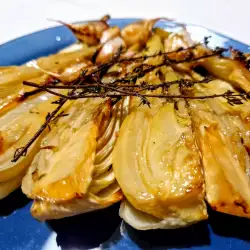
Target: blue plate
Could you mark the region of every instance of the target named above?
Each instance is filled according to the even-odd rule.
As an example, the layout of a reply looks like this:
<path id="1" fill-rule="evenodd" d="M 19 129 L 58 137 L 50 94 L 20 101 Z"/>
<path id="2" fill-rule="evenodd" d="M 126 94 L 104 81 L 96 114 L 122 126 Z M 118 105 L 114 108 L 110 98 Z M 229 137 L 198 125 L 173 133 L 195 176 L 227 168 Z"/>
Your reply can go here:
<path id="1" fill-rule="evenodd" d="M 31 203 L 22 193 L 19 189 L 0 202 L 0 250 L 30 250 L 41 249 L 45 250 L 68 249 L 76 250 L 81 249 L 90 249 L 94 248 L 103 249 L 180 249 L 220 250 L 229 249 L 245 250 L 250 249 L 250 220 L 245 219 L 218 213 L 213 211 L 209 211 L 209 220 L 184 229 L 168 230 L 137 231 L 121 221 L 118 215 L 119 203 L 107 209 L 100 211 L 68 218 L 41 223 L 32 218 L 29 212 Z M 63 48 L 75 42 L 75 38 L 67 28 L 61 26 L 37 32 L 17 39 L 0 46 L 0 65 L 4 66 L 9 65 L 19 65 L 29 60 L 54 53 Z M 227 47 L 231 46 L 244 52 L 250 52 L 249 46 L 199 26 L 191 25 L 187 25 L 187 30 L 191 33 L 193 40 L 202 41 L 205 36 L 211 36 L 210 44 L 212 47 L 219 46 Z M 111 19 L 110 24 L 122 27 L 136 20 L 134 19 Z M 162 21 L 156 25 L 171 30 L 179 29 L 178 24 Z"/>

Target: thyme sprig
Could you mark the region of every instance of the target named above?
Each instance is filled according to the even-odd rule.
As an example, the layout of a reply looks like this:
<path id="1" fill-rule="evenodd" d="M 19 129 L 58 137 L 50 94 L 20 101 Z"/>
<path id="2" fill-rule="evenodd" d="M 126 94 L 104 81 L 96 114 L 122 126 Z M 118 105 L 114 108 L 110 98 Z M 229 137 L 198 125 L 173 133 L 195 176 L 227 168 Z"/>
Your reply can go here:
<path id="1" fill-rule="evenodd" d="M 219 48 L 211 51 L 207 51 L 201 56 L 197 57 L 193 51 L 197 46 L 202 45 L 199 43 L 187 48 L 182 48 L 175 51 L 164 53 L 158 53 L 151 55 L 127 58 L 121 58 L 122 54 L 122 47 L 109 62 L 84 69 L 78 78 L 71 82 L 63 83 L 65 85 L 60 85 L 60 79 L 55 79 L 57 80 L 56 84 L 51 84 L 49 83 L 41 85 L 29 82 L 24 82 L 24 85 L 32 86 L 37 88 L 34 93 L 45 91 L 60 97 L 57 101 L 52 102 L 57 105 L 54 111 L 48 113 L 43 124 L 35 134 L 24 147 L 18 148 L 15 152 L 12 162 L 16 162 L 21 156 L 25 156 L 28 150 L 36 140 L 43 132 L 49 126 L 51 122 L 56 121 L 59 117 L 67 115 L 59 111 L 68 100 L 73 100 L 81 98 L 110 98 L 113 104 L 117 103 L 122 97 L 131 96 L 140 98 L 142 104 L 150 106 L 150 102 L 148 98 L 180 99 L 204 99 L 220 97 L 226 98 L 231 105 L 242 103 L 242 100 L 248 98 L 248 94 L 235 94 L 231 92 L 226 92 L 219 95 L 196 96 L 176 95 L 171 95 L 166 92 L 167 88 L 173 84 L 178 84 L 186 87 L 190 87 L 198 83 L 206 83 L 212 80 L 211 78 L 206 78 L 201 81 L 180 80 L 171 82 L 166 82 L 156 85 L 144 82 L 140 85 L 135 85 L 136 80 L 142 77 L 146 74 L 154 70 L 163 66 L 171 66 L 183 63 L 190 63 L 214 56 L 221 56 L 225 49 Z M 111 66 L 118 64 L 125 64 L 133 62 L 140 63 L 140 65 L 135 67 L 133 71 L 120 78 L 115 79 L 109 83 L 102 82 L 102 77 L 106 75 Z M 143 62 L 147 59 L 154 57 L 161 57 L 160 63 L 157 65 L 150 65 Z M 187 51 L 187 53 L 179 60 L 171 58 L 171 55 L 179 55 L 179 53 Z M 57 92 L 52 89 L 68 89 L 69 91 L 67 95 Z M 153 91 L 160 88 L 165 91 L 160 94 L 153 93 Z M 207 40 L 205 39 L 205 44 L 207 44 Z M 150 90 L 152 93 L 148 93 Z"/>
<path id="2" fill-rule="evenodd" d="M 170 95 L 165 93 L 161 94 L 150 94 L 144 91 L 153 91 L 158 89 L 167 90 L 171 85 L 176 84 L 189 88 L 195 84 L 204 84 L 210 82 L 214 78 L 208 77 L 202 80 L 198 81 L 193 81 L 184 79 L 156 84 L 148 84 L 147 82 L 143 82 L 139 85 L 123 85 L 105 84 L 101 83 L 97 84 L 85 84 L 76 86 L 72 86 L 58 85 L 59 86 L 49 85 L 45 86 L 34 83 L 28 82 L 24 82 L 24 84 L 30 86 L 39 88 L 64 98 L 70 100 L 74 100 L 84 98 L 113 98 L 118 97 L 133 96 L 141 98 L 143 101 L 146 98 L 154 98 L 177 99 L 208 99 L 212 98 L 223 97 L 228 100 L 229 105 L 238 105 L 243 103 L 243 101 L 249 99 L 249 94 L 245 93 L 235 93 L 231 91 L 227 91 L 222 94 L 218 94 L 199 96 L 175 95 Z M 71 95 L 64 95 L 50 90 L 51 88 L 58 89 L 81 89 L 85 91 Z"/>

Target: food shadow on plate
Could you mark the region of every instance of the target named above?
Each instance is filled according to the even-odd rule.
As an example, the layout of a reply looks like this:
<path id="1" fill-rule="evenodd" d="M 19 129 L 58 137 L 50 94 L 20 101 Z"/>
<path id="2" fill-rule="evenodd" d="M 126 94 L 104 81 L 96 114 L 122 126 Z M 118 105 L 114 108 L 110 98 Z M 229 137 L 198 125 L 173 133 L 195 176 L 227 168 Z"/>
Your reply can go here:
<path id="1" fill-rule="evenodd" d="M 212 229 L 214 233 L 220 236 L 236 238 L 246 241 L 250 243 L 250 234 L 248 229 L 250 228 L 250 219 L 238 217 L 237 216 L 229 215 L 217 212 L 210 209 L 209 210 L 209 222 Z"/>
<path id="2" fill-rule="evenodd" d="M 120 219 L 118 214 L 119 208 L 119 204 L 115 204 L 110 208 L 94 212 L 59 220 L 53 220 L 46 223 L 57 233 L 57 243 L 63 250 L 72 249 L 90 249 L 101 246 L 101 249 L 112 249 L 116 246 L 118 247 L 123 245 L 122 249 L 126 249 L 124 246 L 131 246 L 131 242 L 140 249 L 166 249 L 166 245 L 168 249 L 175 248 L 185 248 L 196 246 L 205 246 L 210 245 L 210 240 L 209 223 L 213 233 L 219 236 L 238 238 L 250 242 L 250 235 L 245 228 L 249 228 L 250 222 L 248 219 L 240 218 L 216 212 L 209 209 L 209 220 L 201 222 L 186 228 L 171 230 L 157 230 L 141 231 L 134 229 Z"/>
<path id="3" fill-rule="evenodd" d="M 57 233 L 56 243 L 64 250 L 71 249 L 90 249 L 101 246 L 101 249 L 109 249 L 118 244 L 121 239 L 134 242 L 140 249 L 149 249 L 153 247 L 159 249 L 164 249 L 167 247 L 165 246 L 182 248 L 189 246 L 197 246 L 208 245 L 210 242 L 208 226 L 206 222 L 202 222 L 187 228 L 171 230 L 159 230 L 141 231 L 134 229 L 127 224 L 123 222 L 119 216 L 119 204 L 116 204 L 106 209 L 59 220 L 52 220 L 47 222 L 48 226 Z"/>
<path id="4" fill-rule="evenodd" d="M 20 188 L 19 189 L 13 192 L 5 198 L 1 200 L 0 201 L 0 218 L 3 216 L 7 216 L 13 213 L 14 211 L 27 205 L 30 201 L 22 192 Z"/>
<path id="5" fill-rule="evenodd" d="M 56 239 L 57 243 L 63 250 L 70 249 L 91 249 L 99 246 L 104 242 L 111 238 L 116 229 L 121 222 L 121 220 L 118 213 L 119 209 L 119 204 L 115 204 L 109 208 L 76 216 L 71 217 L 58 220 L 52 220 L 47 222 L 47 225 L 57 233 L 57 237 Z"/>
<path id="6" fill-rule="evenodd" d="M 124 222 L 123 222 L 121 226 L 120 230 L 116 230 L 116 237 L 115 235 L 108 241 L 101 245 L 104 249 L 108 249 L 112 247 L 113 243 L 118 241 L 120 237 L 124 237 L 128 240 L 133 242 L 141 249 L 166 249 L 167 246 L 168 249 L 175 248 L 186 248 L 190 246 L 201 246 L 210 244 L 209 232 L 208 227 L 206 222 L 201 222 L 195 225 L 185 228 L 170 230 L 158 230 L 140 231 L 133 228 Z"/>
<path id="7" fill-rule="evenodd" d="M 165 246 L 172 247 L 184 248 L 188 246 L 201 246 L 210 244 L 209 233 L 207 222 L 202 222 L 187 228 L 171 230 L 161 230 L 139 231 L 134 229 L 120 219 L 118 212 L 119 210 L 119 204 L 115 204 L 110 208 L 94 212 L 68 218 L 57 220 L 52 220 L 47 222 L 48 226 L 54 230 L 57 234 L 57 243 L 63 250 L 72 249 L 90 249 L 101 246 L 101 249 L 109 249 L 118 244 L 118 248 L 121 238 L 124 244 L 129 246 L 131 241 L 141 249 L 149 249 L 153 247 L 155 249 L 164 249 L 167 247 Z"/>

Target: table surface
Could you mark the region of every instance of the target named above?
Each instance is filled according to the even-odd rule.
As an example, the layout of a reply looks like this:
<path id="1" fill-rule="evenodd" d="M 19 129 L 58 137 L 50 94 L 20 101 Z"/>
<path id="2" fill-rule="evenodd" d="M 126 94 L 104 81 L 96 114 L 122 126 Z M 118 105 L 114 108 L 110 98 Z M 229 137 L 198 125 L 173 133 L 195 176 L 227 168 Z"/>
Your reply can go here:
<path id="1" fill-rule="evenodd" d="M 250 45 L 250 34 L 249 29 L 250 17 L 249 13 L 250 5 L 250 0 L 172 0 L 110 0 L 8 0 L 4 1 L 2 0 L 0 10 L 1 10 L 0 21 L 0 44 L 1 44 L 16 38 L 36 31 L 57 25 L 57 24 L 48 20 L 50 18 L 70 22 L 84 20 L 96 19 L 106 14 L 110 14 L 113 18 L 132 17 L 142 17 L 147 18 L 163 16 L 175 19 L 182 22 L 190 23 L 205 26 Z"/>

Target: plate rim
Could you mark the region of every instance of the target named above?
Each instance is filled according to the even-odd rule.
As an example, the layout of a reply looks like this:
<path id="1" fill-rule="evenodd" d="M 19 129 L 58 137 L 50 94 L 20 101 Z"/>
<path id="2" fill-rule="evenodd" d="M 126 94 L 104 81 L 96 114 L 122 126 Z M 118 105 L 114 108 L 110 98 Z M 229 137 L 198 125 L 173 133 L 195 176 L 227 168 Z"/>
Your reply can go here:
<path id="1" fill-rule="evenodd" d="M 175 24 L 181 26 L 193 26 L 205 29 L 215 34 L 224 38 L 230 39 L 230 40 L 235 42 L 240 43 L 249 47 L 250 47 L 250 43 L 248 44 L 246 44 L 246 43 L 231 37 L 227 35 L 214 30 L 205 26 L 191 23 L 187 22 L 181 22 L 183 23 L 174 20 L 170 21 L 172 20 L 166 21 L 168 20 L 164 20 L 162 21 L 167 22 Z M 30 36 L 37 34 L 42 33 L 48 30 L 52 30 L 61 27 L 65 27 L 64 25 L 60 24 L 61 25 L 56 25 L 52 27 L 45 28 L 32 32 L 17 37 L 1 44 L 0 43 L 0 48 L 7 45 L 15 42 L 20 39 L 29 37 Z M 133 17 L 128 17 L 130 18 L 123 17 L 125 18 L 110 18 L 108 22 L 110 21 L 115 22 L 119 22 L 124 21 L 124 20 L 133 22 L 134 21 L 144 20 L 143 18 Z M 95 21 L 98 21 L 98 19 L 93 19 L 89 20 L 86 20 L 70 22 L 72 24 L 82 24 Z"/>

